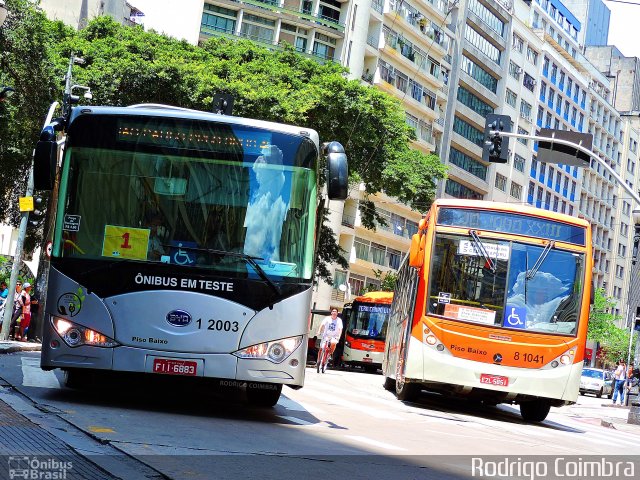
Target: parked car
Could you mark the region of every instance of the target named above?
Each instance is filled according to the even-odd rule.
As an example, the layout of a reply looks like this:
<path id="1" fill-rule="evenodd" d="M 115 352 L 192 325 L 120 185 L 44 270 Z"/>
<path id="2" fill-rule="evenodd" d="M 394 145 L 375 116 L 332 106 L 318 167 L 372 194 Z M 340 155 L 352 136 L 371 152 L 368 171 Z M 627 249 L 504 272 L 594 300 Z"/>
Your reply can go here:
<path id="1" fill-rule="evenodd" d="M 590 393 L 594 394 L 599 398 L 604 395 L 608 398 L 612 398 L 613 388 L 613 376 L 611 372 L 600 369 L 590 368 L 583 368 L 581 376 L 580 386 L 579 390 L 581 394 Z"/>

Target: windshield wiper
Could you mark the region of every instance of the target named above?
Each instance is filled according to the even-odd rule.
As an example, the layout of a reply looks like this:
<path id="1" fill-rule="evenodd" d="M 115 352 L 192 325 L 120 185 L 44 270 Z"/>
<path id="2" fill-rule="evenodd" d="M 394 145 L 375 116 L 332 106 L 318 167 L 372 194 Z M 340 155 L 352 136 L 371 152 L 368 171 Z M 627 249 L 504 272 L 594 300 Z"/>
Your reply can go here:
<path id="1" fill-rule="evenodd" d="M 255 260 L 265 260 L 259 257 L 254 257 L 244 253 L 213 249 L 186 246 L 182 245 L 180 249 L 210 253 L 215 255 L 236 257 L 242 259 L 254 268 L 262 280 L 264 280 L 275 293 L 280 297 L 282 293 L 280 289 L 268 276 L 264 270 Z M 166 247 L 171 245 L 162 245 Z"/>
<path id="2" fill-rule="evenodd" d="M 494 261 L 490 257 L 484 245 L 480 239 L 478 235 L 476 230 L 469 230 L 469 234 L 472 238 L 476 247 L 484 257 L 489 266 L 491 273 L 495 274 L 497 267 Z"/>
<path id="3" fill-rule="evenodd" d="M 530 280 L 534 278 L 542 264 L 546 258 L 550 251 L 555 245 L 555 241 L 550 241 L 545 247 L 531 269 L 527 271 L 525 276 L 526 280 Z"/>

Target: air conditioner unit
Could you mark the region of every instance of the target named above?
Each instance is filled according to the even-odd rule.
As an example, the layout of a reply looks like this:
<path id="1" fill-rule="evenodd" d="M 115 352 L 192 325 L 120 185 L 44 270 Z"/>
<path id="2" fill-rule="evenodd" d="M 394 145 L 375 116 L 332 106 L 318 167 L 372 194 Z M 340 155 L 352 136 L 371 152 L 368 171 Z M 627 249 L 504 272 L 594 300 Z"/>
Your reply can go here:
<path id="1" fill-rule="evenodd" d="M 521 67 L 517 67 L 516 72 L 516 73 L 520 74 L 523 73 L 523 68 Z"/>

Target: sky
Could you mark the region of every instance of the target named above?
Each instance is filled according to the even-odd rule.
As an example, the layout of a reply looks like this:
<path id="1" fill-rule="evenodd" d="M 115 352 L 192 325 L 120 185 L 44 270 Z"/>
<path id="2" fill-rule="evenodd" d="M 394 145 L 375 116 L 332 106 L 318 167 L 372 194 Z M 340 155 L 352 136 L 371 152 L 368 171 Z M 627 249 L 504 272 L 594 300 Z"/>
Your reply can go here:
<path id="1" fill-rule="evenodd" d="M 607 7 L 611 10 L 608 44 L 616 46 L 626 57 L 640 57 L 640 42 L 638 39 L 638 32 L 640 16 L 640 0 L 627 0 L 631 2 L 637 2 L 636 5 L 627 4 L 609 1 L 604 2 Z"/>

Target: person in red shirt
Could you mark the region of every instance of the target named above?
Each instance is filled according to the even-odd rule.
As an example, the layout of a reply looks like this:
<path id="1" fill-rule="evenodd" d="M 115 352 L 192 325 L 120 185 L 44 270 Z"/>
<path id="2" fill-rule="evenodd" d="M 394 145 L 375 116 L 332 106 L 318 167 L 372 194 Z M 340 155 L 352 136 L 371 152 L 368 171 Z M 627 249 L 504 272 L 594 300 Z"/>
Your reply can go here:
<path id="1" fill-rule="evenodd" d="M 31 320 L 31 298 L 30 293 L 32 288 L 30 283 L 27 282 L 23 284 L 23 290 L 21 295 L 22 311 L 22 318 L 16 338 L 17 341 L 21 341 L 23 338 L 26 342 L 25 332 L 28 328 L 30 324 Z"/>

